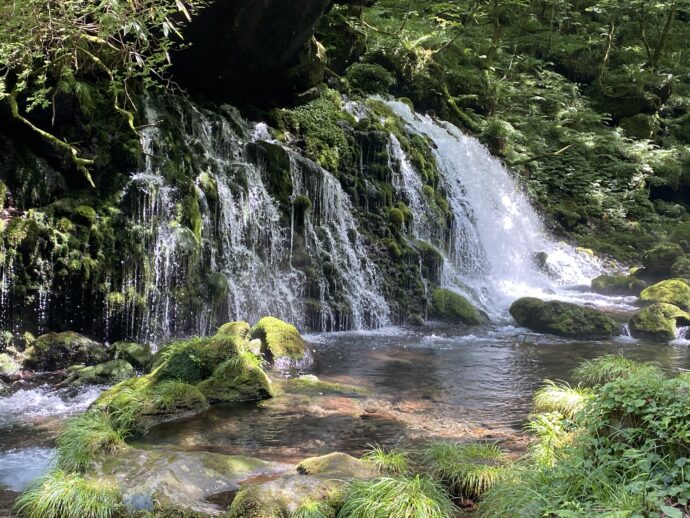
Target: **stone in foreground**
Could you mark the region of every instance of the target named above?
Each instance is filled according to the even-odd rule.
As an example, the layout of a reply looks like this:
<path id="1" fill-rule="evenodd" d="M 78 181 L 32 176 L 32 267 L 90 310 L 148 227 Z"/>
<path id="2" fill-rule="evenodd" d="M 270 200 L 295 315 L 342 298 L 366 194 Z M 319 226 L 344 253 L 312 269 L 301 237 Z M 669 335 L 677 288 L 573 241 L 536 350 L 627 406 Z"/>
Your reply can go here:
<path id="1" fill-rule="evenodd" d="M 664 303 L 656 303 L 635 313 L 630 322 L 630 329 L 631 333 L 634 337 L 647 338 L 658 341 L 667 342 L 676 339 L 676 330 L 679 325 L 687 325 L 690 321 L 690 314 L 673 305 Z"/>

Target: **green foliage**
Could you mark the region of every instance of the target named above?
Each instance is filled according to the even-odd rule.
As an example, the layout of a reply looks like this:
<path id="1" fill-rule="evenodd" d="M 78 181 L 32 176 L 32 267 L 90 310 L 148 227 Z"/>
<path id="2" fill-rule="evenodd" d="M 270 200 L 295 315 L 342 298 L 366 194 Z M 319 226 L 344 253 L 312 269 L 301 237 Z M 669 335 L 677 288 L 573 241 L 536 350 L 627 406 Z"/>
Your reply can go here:
<path id="1" fill-rule="evenodd" d="M 127 434 L 126 430 L 113 424 L 111 417 L 105 411 L 92 410 L 73 418 L 66 423 L 65 428 L 57 440 L 57 463 L 60 468 L 68 472 L 78 472 L 87 470 L 95 458 L 101 454 L 111 454 L 126 446 L 124 440 Z"/>
<path id="2" fill-rule="evenodd" d="M 558 384 L 550 380 L 546 380 L 543 387 L 536 392 L 534 396 L 534 407 L 536 412 L 546 413 L 551 412 L 557 412 L 567 417 L 571 417 L 581 410 L 587 401 L 592 395 L 592 391 L 585 388 L 576 387 L 574 388 L 563 382 Z"/>
<path id="3" fill-rule="evenodd" d="M 70 474 L 60 470 L 56 470 L 38 481 L 36 485 L 21 495 L 17 500 L 14 509 L 18 516 L 26 518 L 115 518 L 121 514 L 122 507 L 120 494 L 116 487 L 110 483 L 102 480 L 86 479 L 76 474 Z"/>
<path id="4" fill-rule="evenodd" d="M 454 514 L 454 508 L 448 495 L 442 487 L 427 476 L 421 475 L 406 477 L 384 477 L 368 481 L 353 481 L 347 491 L 344 503 L 338 514 L 339 518 L 451 518 Z"/>
<path id="5" fill-rule="evenodd" d="M 596 385 L 591 396 L 580 411 L 568 418 L 558 413 L 543 414 L 532 419 L 528 429 L 535 435 L 530 456 L 512 467 L 505 478 L 485 494 L 480 510 L 482 516 L 501 517 L 524 516 L 680 516 L 690 500 L 690 485 L 686 476 L 690 447 L 690 386 L 686 376 L 667 378 L 656 368 L 647 364 L 638 364 L 618 357 L 610 356 L 584 365 L 579 369 L 580 377 Z"/>
<path id="6" fill-rule="evenodd" d="M 424 463 L 433 477 L 444 482 L 452 494 L 468 498 L 477 498 L 497 483 L 505 476 L 507 461 L 504 454 L 497 445 L 490 443 L 473 443 L 461 444 L 441 441 L 431 443 L 424 451 Z"/>
<path id="7" fill-rule="evenodd" d="M 373 446 L 368 453 L 364 455 L 363 459 L 372 463 L 382 473 L 392 475 L 402 475 L 407 473 L 410 468 L 410 460 L 408 455 L 405 451 L 394 448 L 389 449 L 379 446 Z"/>
<path id="8" fill-rule="evenodd" d="M 365 94 L 387 94 L 391 87 L 395 85 L 396 81 L 393 75 L 383 67 L 377 64 L 361 63 L 355 63 L 348 68 L 346 72 L 346 76 L 355 91 Z"/>
<path id="9" fill-rule="evenodd" d="M 290 515 L 290 518 L 335 518 L 335 511 L 327 503 L 313 500 L 310 500 L 300 505 L 295 512 Z"/>
<path id="10" fill-rule="evenodd" d="M 573 370 L 572 374 L 574 378 L 585 386 L 592 387 L 603 385 L 616 380 L 629 378 L 634 375 L 647 376 L 661 376 L 662 374 L 658 367 L 649 363 L 642 363 L 631 360 L 621 355 L 613 354 L 600 356 L 595 359 L 583 362 L 580 366 Z"/>

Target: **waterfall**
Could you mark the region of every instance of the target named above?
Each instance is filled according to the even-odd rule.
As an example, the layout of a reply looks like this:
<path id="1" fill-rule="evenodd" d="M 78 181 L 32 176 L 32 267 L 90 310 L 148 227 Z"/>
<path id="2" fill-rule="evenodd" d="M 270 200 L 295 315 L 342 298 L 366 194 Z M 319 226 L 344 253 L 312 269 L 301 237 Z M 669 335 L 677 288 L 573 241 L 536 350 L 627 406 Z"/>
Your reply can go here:
<path id="1" fill-rule="evenodd" d="M 547 298 L 574 298 L 560 288 L 586 284 L 601 270 L 594 260 L 567 245 L 555 242 L 549 238 L 538 215 L 505 167 L 476 139 L 463 134 L 456 126 L 414 113 L 404 102 L 386 101 L 387 106 L 404 120 L 410 132 L 430 139 L 441 177 L 441 185 L 453 213 L 453 224 L 448 236 L 438 235 L 439 223 L 428 221 L 428 215 L 433 213 L 421 190 L 422 184 L 396 139 L 392 135 L 390 151 L 399 179 L 394 184 L 407 200 L 419 221 L 413 222 L 411 231 L 416 238 L 436 245 L 445 257 L 442 281 L 444 285 L 463 293 L 494 317 L 504 316 L 507 306 L 518 297 L 529 295 Z M 540 269 L 534 256 L 540 252 L 548 254 L 546 265 Z"/>

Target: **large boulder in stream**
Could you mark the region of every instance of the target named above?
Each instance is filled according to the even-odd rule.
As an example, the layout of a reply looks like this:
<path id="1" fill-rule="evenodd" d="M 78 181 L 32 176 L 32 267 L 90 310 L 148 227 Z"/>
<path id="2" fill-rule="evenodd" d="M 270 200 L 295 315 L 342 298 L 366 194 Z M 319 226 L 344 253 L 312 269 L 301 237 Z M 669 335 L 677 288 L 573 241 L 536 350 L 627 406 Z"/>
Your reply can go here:
<path id="1" fill-rule="evenodd" d="M 541 333 L 548 333 L 569 338 L 588 339 L 599 339 L 619 334 L 621 326 L 607 315 L 594 309 L 574 304 L 557 301 L 544 301 L 530 296 L 516 300 L 510 307 L 510 313 L 519 325 Z"/>
<path id="2" fill-rule="evenodd" d="M 656 303 L 635 313 L 632 318 L 629 324 L 631 335 L 635 337 L 646 338 L 663 342 L 667 342 L 675 339 L 677 326 L 686 325 L 690 323 L 690 314 L 674 305 L 663 303 Z"/>
<path id="3" fill-rule="evenodd" d="M 302 504 L 314 501 L 328 503 L 337 498 L 348 483 L 356 479 L 370 479 L 380 475 L 375 467 L 371 464 L 342 453 L 334 453 L 327 455 L 304 460 L 297 467 L 278 478 L 264 483 L 244 486 L 234 499 L 226 518 L 282 518 L 293 515 Z"/>
<path id="4" fill-rule="evenodd" d="M 647 286 L 646 282 L 630 274 L 605 274 L 597 277 L 592 280 L 591 285 L 593 292 L 605 295 L 639 295 Z"/>
<path id="5" fill-rule="evenodd" d="M 109 353 L 106 346 L 75 332 L 68 331 L 59 333 L 49 333 L 38 337 L 24 353 L 26 358 L 24 364 L 29 369 L 44 371 L 53 371 L 63 369 L 76 364 L 93 365 L 105 362 L 109 359 Z"/>
<path id="6" fill-rule="evenodd" d="M 658 283 L 651 286 L 642 291 L 640 295 L 641 300 L 648 303 L 664 303 L 674 305 L 684 310 L 690 310 L 690 286 L 682 279 L 670 279 Z"/>
<path id="7" fill-rule="evenodd" d="M 99 479 L 114 482 L 122 494 L 123 503 L 131 513 L 144 512 L 158 512 L 166 516 L 191 516 L 196 513 L 206 516 L 213 516 L 222 513 L 222 504 L 218 505 L 214 500 L 223 500 L 223 495 L 240 489 L 240 484 L 251 478 L 274 476 L 289 470 L 292 466 L 241 456 L 231 456 L 206 452 L 181 452 L 165 450 L 155 451 L 127 448 L 114 456 L 108 456 L 96 466 L 95 474 Z"/>
<path id="8" fill-rule="evenodd" d="M 447 323 L 456 324 L 478 325 L 484 323 L 486 319 L 466 298 L 450 290 L 442 288 L 438 288 L 434 290 L 432 297 L 431 314 L 432 317 Z"/>

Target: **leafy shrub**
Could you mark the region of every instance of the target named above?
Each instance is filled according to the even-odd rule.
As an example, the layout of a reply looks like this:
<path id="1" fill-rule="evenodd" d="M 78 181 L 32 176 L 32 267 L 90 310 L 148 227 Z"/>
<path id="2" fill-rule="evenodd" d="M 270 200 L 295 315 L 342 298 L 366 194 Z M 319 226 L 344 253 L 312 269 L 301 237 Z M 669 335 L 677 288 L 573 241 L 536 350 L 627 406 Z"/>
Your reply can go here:
<path id="1" fill-rule="evenodd" d="M 374 446 L 363 458 L 375 465 L 380 472 L 392 475 L 401 475 L 409 471 L 410 460 L 408 454 L 405 452 L 396 448 L 388 449 L 378 446 Z"/>
<path id="2" fill-rule="evenodd" d="M 346 76 L 351 86 L 354 90 L 364 94 L 382 94 L 387 93 L 396 82 L 395 78 L 390 72 L 380 65 L 367 63 L 355 63 L 348 68 L 346 72 Z"/>

